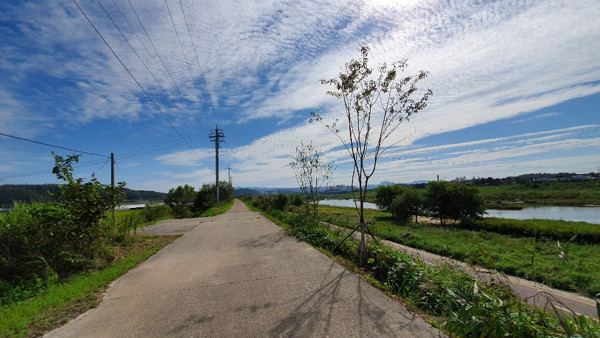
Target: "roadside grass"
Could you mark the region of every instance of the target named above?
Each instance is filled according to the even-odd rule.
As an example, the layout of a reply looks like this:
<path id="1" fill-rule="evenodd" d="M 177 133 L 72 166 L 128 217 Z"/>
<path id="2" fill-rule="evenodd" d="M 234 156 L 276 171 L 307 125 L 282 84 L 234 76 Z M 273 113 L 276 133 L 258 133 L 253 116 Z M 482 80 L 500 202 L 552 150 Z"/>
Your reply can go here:
<path id="1" fill-rule="evenodd" d="M 534 309 L 522 301 L 509 289 L 499 284 L 478 282 L 459 267 L 444 265 L 426 265 L 419 260 L 386 246 L 382 246 L 372 241 L 367 241 L 365 249 L 366 266 L 359 270 L 361 275 L 390 294 L 398 296 L 411 307 L 418 309 L 427 315 L 431 323 L 453 336 L 461 337 L 472 336 L 490 337 L 509 336 L 521 337 L 538 336 L 598 336 L 600 329 L 597 322 L 583 316 L 567 317 L 554 308 L 554 313 L 546 312 L 540 309 Z M 307 242 L 338 261 L 347 262 L 351 270 L 357 270 L 352 263 L 357 261 L 358 240 L 351 238 L 338 247 L 335 253 L 330 252 L 346 234 L 319 225 L 315 219 L 305 215 L 289 213 L 279 210 L 272 210 L 268 212 L 260 211 L 266 217 L 278 220 L 286 232 L 302 241 Z M 246 203 L 253 210 L 257 210 L 250 203 Z"/>
<path id="2" fill-rule="evenodd" d="M 45 292 L 29 299 L 6 305 L 0 306 L 0 337 L 28 337 L 39 336 L 62 324 L 84 312 L 96 306 L 100 303 L 103 290 L 114 280 L 136 266 L 173 241 L 180 236 L 137 236 L 130 246 L 120 248 L 117 261 L 107 267 L 100 270 L 82 273 L 71 277 L 61 283 L 50 286 Z"/>
<path id="3" fill-rule="evenodd" d="M 541 237 L 515 236 L 504 235 L 489 231 L 463 229 L 457 226 L 442 226 L 434 224 L 412 223 L 400 226 L 391 220 L 388 213 L 381 211 L 369 210 L 366 215 L 366 221 L 374 222 L 370 227 L 375 235 L 405 245 L 480 266 L 545 284 L 560 289 L 579 292 L 592 297 L 600 292 L 600 245 L 561 241 Z M 357 222 L 356 211 L 352 208 L 344 208 L 325 206 L 319 206 L 321 220 L 347 228 L 354 228 Z"/>

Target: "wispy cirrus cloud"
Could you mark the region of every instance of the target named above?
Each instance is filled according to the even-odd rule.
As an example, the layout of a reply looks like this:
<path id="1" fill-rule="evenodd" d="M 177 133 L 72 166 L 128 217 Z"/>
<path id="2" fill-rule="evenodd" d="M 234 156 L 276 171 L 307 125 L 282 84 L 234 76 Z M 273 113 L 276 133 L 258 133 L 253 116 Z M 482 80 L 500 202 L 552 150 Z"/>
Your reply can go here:
<path id="1" fill-rule="evenodd" d="M 423 146 L 420 142 L 434 136 L 512 118 L 513 126 L 569 115 L 561 111 L 514 118 L 567 101 L 600 93 L 600 31 L 598 21 L 600 6 L 597 1 L 504 1 L 500 2 L 394 1 L 307 1 L 297 2 L 231 1 L 203 2 L 193 1 L 131 0 L 101 1 L 108 15 L 97 2 L 77 2 L 149 96 L 142 92 L 72 3 L 51 0 L 43 3 L 4 2 L 0 7 L 1 41 L 0 123 L 12 130 L 23 130 L 24 136 L 49 135 L 66 138 L 73 130 L 110 120 L 117 148 L 134 139 L 143 145 L 163 143 L 179 137 L 168 124 L 172 123 L 184 136 L 225 124 L 235 144 L 223 152 L 238 170 L 237 178 L 245 184 L 285 185 L 294 184 L 286 165 L 298 142 L 312 140 L 324 153 L 324 159 L 340 162 L 340 177 L 348 178 L 347 158 L 337 139 L 322 126 L 305 124 L 308 111 L 317 111 L 330 121 L 341 112 L 340 102 L 324 94 L 327 88 L 318 81 L 336 76 L 345 62 L 358 56 L 357 47 L 366 43 L 371 49 L 371 64 L 408 58 L 410 75 L 421 69 L 431 72 L 422 87 L 435 90 L 428 108 L 417 115 L 388 141 L 394 145 L 385 156 L 380 175 L 390 177 L 400 172 L 398 165 L 411 163 L 415 177 L 419 170 L 434 170 L 433 164 L 450 171 L 465 169 L 451 163 L 468 163 L 481 170 L 488 168 L 484 162 L 473 162 L 475 156 L 499 167 L 516 165 L 505 149 L 529 149 L 530 162 L 543 163 L 535 157 L 547 154 L 544 147 L 555 150 L 555 155 L 567 158 L 567 150 L 592 148 L 598 134 L 597 128 L 587 133 L 555 126 L 547 128 L 548 135 L 514 135 L 509 129 L 502 137 L 477 137 L 461 142 Z M 210 167 L 213 150 L 207 141 L 183 144 L 181 150 L 150 156 L 162 169 L 179 168 L 171 177 L 182 181 Z M 169 121 L 165 121 L 155 104 Z"/>

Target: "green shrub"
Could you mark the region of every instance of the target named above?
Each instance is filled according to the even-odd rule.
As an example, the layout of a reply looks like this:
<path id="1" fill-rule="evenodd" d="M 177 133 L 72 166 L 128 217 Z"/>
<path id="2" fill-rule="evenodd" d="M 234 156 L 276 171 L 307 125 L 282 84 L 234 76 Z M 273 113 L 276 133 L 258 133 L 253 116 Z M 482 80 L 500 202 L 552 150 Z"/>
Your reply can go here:
<path id="1" fill-rule="evenodd" d="M 295 194 L 289 196 L 289 204 L 295 207 L 299 207 L 303 205 L 304 201 L 304 199 L 302 195 Z"/>
<path id="2" fill-rule="evenodd" d="M 216 184 L 204 184 L 200 190 L 197 194 L 194 201 L 194 210 L 197 214 L 201 213 L 206 210 L 217 205 L 216 198 Z M 233 199 L 233 195 L 234 189 L 231 184 L 227 182 L 221 181 L 219 184 L 219 202 L 228 202 Z"/>
<path id="3" fill-rule="evenodd" d="M 149 202 L 151 203 L 146 203 L 145 208 L 141 210 L 141 216 L 144 222 L 152 222 L 166 217 L 170 215 L 170 209 L 168 205 L 155 202 Z"/>
<path id="4" fill-rule="evenodd" d="M 288 203 L 288 196 L 284 194 L 279 194 L 277 195 L 258 196 L 253 202 L 253 205 L 258 208 L 267 212 L 273 210 L 285 210 Z"/>
<path id="5" fill-rule="evenodd" d="M 171 188 L 167 194 L 164 203 L 170 207 L 175 218 L 182 218 L 191 217 L 192 215 L 191 207 L 192 207 L 196 197 L 196 193 L 194 187 L 190 186 L 186 184 L 186 185 L 175 188 Z"/>
<path id="6" fill-rule="evenodd" d="M 28 205 L 18 205 L 12 212 L 0 216 L 0 275 L 4 282 L 13 285 L 27 285 L 39 278 L 46 279 L 57 275 L 61 277 L 95 264 L 100 260 L 108 258 L 106 247 L 112 236 L 112 227 L 108 227 L 102 221 L 110 207 L 115 205 L 123 196 L 122 188 L 125 184 L 121 183 L 116 187 L 104 185 L 94 179 L 88 182 L 73 178 L 72 163 L 78 161 L 77 154 L 66 158 L 54 154 L 55 166 L 52 171 L 60 179 L 64 180 L 67 184 L 61 185 L 55 203 L 36 203 Z"/>

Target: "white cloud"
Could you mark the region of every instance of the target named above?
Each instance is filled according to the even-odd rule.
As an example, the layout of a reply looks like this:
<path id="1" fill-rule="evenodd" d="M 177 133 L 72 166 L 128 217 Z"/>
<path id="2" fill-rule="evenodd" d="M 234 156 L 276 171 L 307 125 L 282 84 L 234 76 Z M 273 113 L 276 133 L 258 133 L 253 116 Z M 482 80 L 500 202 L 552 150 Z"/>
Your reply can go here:
<path id="1" fill-rule="evenodd" d="M 431 73 L 422 86 L 435 90 L 428 108 L 400 128 L 387 144 L 396 144 L 385 157 L 401 156 L 427 156 L 448 151 L 456 163 L 472 163 L 476 146 L 484 149 L 483 158 L 493 161 L 509 154 L 490 150 L 492 145 L 529 149 L 531 156 L 542 153 L 541 144 L 562 149 L 584 147 L 584 136 L 577 136 L 578 130 L 553 131 L 548 135 L 509 137 L 475 140 L 461 144 L 408 147 L 425 137 L 496 121 L 600 92 L 600 27 L 598 23 L 600 4 L 596 1 L 471 2 L 359 0 L 282 2 L 278 1 L 168 1 L 174 25 L 163 0 L 132 1 L 136 14 L 127 1 L 102 2 L 151 72 L 139 60 L 96 2 L 79 3 L 103 36 L 161 110 L 180 131 L 228 123 L 232 137 L 249 137 L 250 143 L 223 151 L 236 168 L 235 178 L 246 184 L 274 185 L 293 181 L 287 162 L 300 141 L 312 140 L 324 153 L 324 159 L 344 163 L 347 155 L 336 138 L 322 126 L 301 124 L 290 127 L 309 111 L 317 111 L 330 121 L 341 108 L 339 102 L 324 94 L 328 88 L 319 84 L 320 79 L 335 77 L 344 63 L 357 56 L 359 43 L 368 43 L 372 51 L 372 64 L 408 58 L 410 75 L 423 68 Z M 175 138 L 174 133 L 72 3 L 53 0 L 40 3 L 2 4 L 0 18 L 15 25 L 2 27 L 0 69 L 6 75 L 0 83 L 0 123 L 10 130 L 23 130 L 22 137 L 109 119 L 127 125 L 114 133 L 127 135 L 140 122 L 156 121 Z M 154 157 L 160 164 L 190 170 L 212 167 L 213 148 L 194 146 L 195 150 L 187 150 Z M 259 130 L 244 136 L 245 126 L 258 120 L 282 127 L 268 136 Z M 414 165 L 420 158 L 407 162 L 388 162 L 387 176 L 399 171 L 391 164 Z M 514 121 L 519 122 L 556 116 L 546 113 Z M 147 38 L 135 14 L 140 18 L 152 41 Z M 177 172 L 177 180 L 195 177 Z M 593 144 L 597 133 L 587 137 Z M 350 176 L 344 168 L 339 175 Z M 434 170 L 425 164 L 421 169 Z"/>

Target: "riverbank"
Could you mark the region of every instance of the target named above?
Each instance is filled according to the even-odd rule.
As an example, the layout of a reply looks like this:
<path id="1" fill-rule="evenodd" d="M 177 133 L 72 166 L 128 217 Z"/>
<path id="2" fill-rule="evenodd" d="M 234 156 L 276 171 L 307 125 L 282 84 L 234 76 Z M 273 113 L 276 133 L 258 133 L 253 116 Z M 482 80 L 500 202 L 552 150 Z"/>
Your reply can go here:
<path id="1" fill-rule="evenodd" d="M 488 209 L 495 209 L 518 210 L 526 207 L 545 206 L 600 206 L 600 180 L 577 182 L 553 182 L 522 184 L 511 184 L 492 186 L 476 186 L 485 201 Z M 353 199 L 353 193 L 343 193 L 345 194 L 326 195 L 326 199 Z M 367 202 L 375 203 L 376 189 L 367 190 L 366 199 Z"/>
<path id="2" fill-rule="evenodd" d="M 433 223 L 418 223 L 398 224 L 392 220 L 390 214 L 383 211 L 368 209 L 365 213 L 365 217 L 375 235 L 405 245 L 487 268 L 492 269 L 568 291 L 576 291 L 592 297 L 600 292 L 600 270 L 589 267 L 600 266 L 600 257 L 598 253 L 598 239 L 600 239 L 600 227 L 591 224 L 572 222 L 529 220 L 525 221 L 502 219 L 485 219 L 468 224 L 448 224 L 443 226 Z M 320 206 L 322 220 L 342 227 L 355 228 L 357 220 L 356 211 L 351 208 Z"/>

